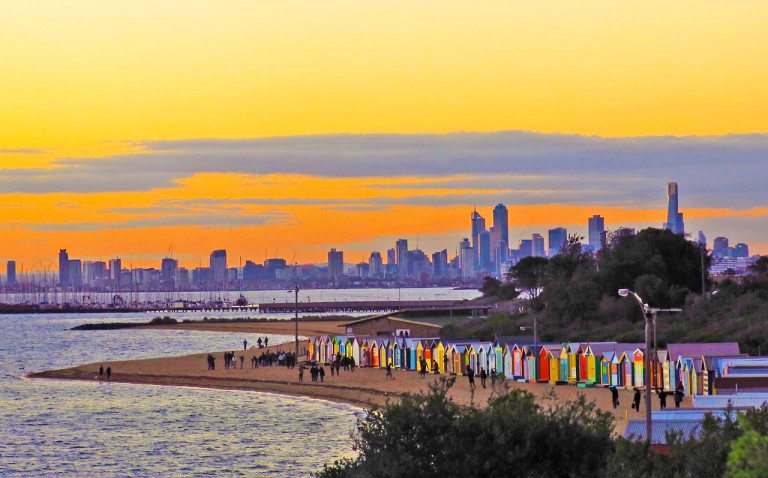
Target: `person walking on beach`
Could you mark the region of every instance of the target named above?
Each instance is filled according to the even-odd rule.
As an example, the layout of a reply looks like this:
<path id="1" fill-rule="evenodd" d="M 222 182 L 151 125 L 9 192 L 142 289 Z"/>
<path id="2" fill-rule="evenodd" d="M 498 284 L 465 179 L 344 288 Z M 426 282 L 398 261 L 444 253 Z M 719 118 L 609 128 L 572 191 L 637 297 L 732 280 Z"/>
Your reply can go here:
<path id="1" fill-rule="evenodd" d="M 392 373 L 392 365 L 391 363 L 387 363 L 386 370 L 386 378 L 394 380 L 394 377 Z"/>
<path id="2" fill-rule="evenodd" d="M 264 346 L 267 347 L 268 347 L 268 337 L 265 337 L 264 340 Z"/>
<path id="3" fill-rule="evenodd" d="M 244 355 L 240 355 L 239 358 L 241 367 L 241 371 L 243 369 L 244 359 Z"/>
<path id="4" fill-rule="evenodd" d="M 423 357 L 420 361 L 420 371 L 419 371 L 421 379 L 422 378 L 424 378 L 427 371 L 426 369 L 427 365 L 426 360 L 423 359 Z"/>
<path id="5" fill-rule="evenodd" d="M 111 366 L 108 366 L 106 370 L 107 380 L 109 382 L 111 377 L 112 371 Z"/>
<path id="6" fill-rule="evenodd" d="M 682 383 L 678 383 L 675 390 L 674 395 L 674 400 L 676 409 L 677 408 L 679 408 L 684 396 L 684 388 Z"/>
<path id="7" fill-rule="evenodd" d="M 320 382 L 322 383 L 324 382 L 325 372 L 324 367 L 320 366 L 318 374 L 319 374 Z"/>
<path id="8" fill-rule="evenodd" d="M 474 378 L 475 374 L 473 369 L 471 367 L 467 367 L 467 375 L 469 383 L 470 389 L 473 390 L 475 389 L 475 383 Z"/>
<path id="9" fill-rule="evenodd" d="M 611 391 L 612 403 L 614 409 L 616 409 L 619 405 L 619 395 L 617 387 L 615 385 L 608 388 Z"/>
<path id="10" fill-rule="evenodd" d="M 484 368 L 485 367 L 481 367 L 480 375 L 481 383 L 481 384 L 483 388 L 486 388 L 486 385 L 487 373 Z"/>
<path id="11" fill-rule="evenodd" d="M 349 363 L 350 371 L 353 372 L 354 372 L 355 366 L 356 365 L 355 362 L 354 357 L 350 357 L 349 359 Z"/>
<path id="12" fill-rule="evenodd" d="M 497 373 L 495 368 L 493 369 L 491 369 L 490 374 L 491 379 L 492 387 L 495 387 L 496 383 Z"/>
<path id="13" fill-rule="evenodd" d="M 103 379 L 104 369 L 102 364 L 99 368 L 99 380 L 101 381 Z"/>
<path id="14" fill-rule="evenodd" d="M 247 348 L 247 339 L 244 339 L 243 342 L 243 349 L 246 350 Z"/>
<path id="15" fill-rule="evenodd" d="M 669 394 L 669 392 L 663 390 L 659 391 L 657 389 L 657 393 L 659 398 L 660 410 L 665 410 L 666 408 L 666 401 L 667 397 Z"/>
<path id="16" fill-rule="evenodd" d="M 633 401 L 631 407 L 632 408 L 639 412 L 641 397 L 641 393 L 639 389 L 640 388 L 635 387 L 634 390 L 634 394 Z"/>
<path id="17" fill-rule="evenodd" d="M 258 348 L 262 348 L 262 341 L 261 337 L 258 337 L 257 342 L 257 344 Z"/>
<path id="18" fill-rule="evenodd" d="M 313 364 L 311 368 L 310 369 L 311 381 L 313 382 L 317 382 L 318 371 L 317 366 Z"/>
<path id="19" fill-rule="evenodd" d="M 299 382 L 303 382 L 304 374 L 304 367 L 305 366 L 301 365 L 299 367 Z"/>

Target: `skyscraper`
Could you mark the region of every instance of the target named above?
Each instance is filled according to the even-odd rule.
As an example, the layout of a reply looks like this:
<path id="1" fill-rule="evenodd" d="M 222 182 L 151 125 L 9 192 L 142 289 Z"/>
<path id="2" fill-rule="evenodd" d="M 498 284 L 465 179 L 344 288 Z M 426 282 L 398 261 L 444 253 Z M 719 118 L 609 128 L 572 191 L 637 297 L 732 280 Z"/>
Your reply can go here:
<path id="1" fill-rule="evenodd" d="M 170 288 L 174 288 L 176 285 L 176 280 L 178 268 L 178 260 L 171 258 L 163 258 L 161 262 L 161 282 L 165 287 Z"/>
<path id="2" fill-rule="evenodd" d="M 705 248 L 706 248 L 707 244 L 707 241 L 706 236 L 703 231 L 699 231 L 698 236 L 698 243 Z"/>
<path id="3" fill-rule="evenodd" d="M 548 255 L 551 257 L 560 253 L 567 239 L 567 229 L 560 227 L 552 229 L 548 230 Z"/>
<path id="4" fill-rule="evenodd" d="M 479 233 L 478 240 L 479 251 L 478 252 L 478 266 L 480 270 L 487 271 L 491 271 L 491 236 L 489 231 L 484 230 Z"/>
<path id="5" fill-rule="evenodd" d="M 544 237 L 537 233 L 534 233 L 532 237 L 532 255 L 536 257 L 545 257 L 546 254 L 545 249 Z"/>
<path id="6" fill-rule="evenodd" d="M 729 241 L 727 237 L 719 236 L 714 239 L 713 248 L 713 256 L 718 257 L 723 257 L 728 255 Z"/>
<path id="7" fill-rule="evenodd" d="M 328 253 L 328 271 L 330 279 L 335 279 L 341 277 L 344 272 L 344 266 L 343 251 L 338 251 L 333 247 Z"/>
<path id="8" fill-rule="evenodd" d="M 219 250 L 214 250 L 210 256 L 210 263 L 209 263 L 211 271 L 213 283 L 217 286 L 224 286 L 227 282 L 227 255 L 226 250 L 223 249 Z"/>
<path id="9" fill-rule="evenodd" d="M 121 286 L 121 272 L 122 274 L 121 259 L 119 258 L 114 258 L 109 261 L 109 268 L 110 280 L 112 281 L 114 289 L 118 291 Z"/>
<path id="10" fill-rule="evenodd" d="M 14 285 L 17 283 L 16 270 L 16 262 L 13 260 L 6 261 L 7 262 L 6 285 Z"/>
<path id="11" fill-rule="evenodd" d="M 595 215 L 588 219 L 588 233 L 589 247 L 592 252 L 597 252 L 600 250 L 605 239 L 605 231 L 604 218 L 599 215 Z"/>
<path id="12" fill-rule="evenodd" d="M 519 246 L 519 257 L 520 259 L 532 256 L 533 254 L 533 243 L 532 239 L 521 239 Z"/>
<path id="13" fill-rule="evenodd" d="M 397 268 L 398 272 L 401 277 L 406 277 L 408 272 L 408 243 L 407 239 L 400 239 L 396 241 Z"/>
<path id="14" fill-rule="evenodd" d="M 475 208 L 471 215 L 471 244 L 477 256 L 479 249 L 478 239 L 479 241 L 479 234 L 486 229 L 485 219 L 479 214 Z"/>
<path id="15" fill-rule="evenodd" d="M 678 184 L 675 182 L 670 182 L 667 184 L 668 204 L 668 209 L 667 220 L 664 224 L 663 227 L 670 230 L 676 234 L 684 234 L 685 232 L 683 214 L 679 212 L 678 189 Z"/>
<path id="16" fill-rule="evenodd" d="M 448 259 L 447 261 L 448 254 L 446 249 L 441 250 L 443 251 L 438 251 L 432 254 L 433 272 L 434 277 L 445 277 L 448 273 Z"/>
<path id="17" fill-rule="evenodd" d="M 373 251 L 370 255 L 369 260 L 369 276 L 372 278 L 381 278 L 383 275 L 383 264 L 382 257 L 381 253 L 377 251 Z"/>
<path id="18" fill-rule="evenodd" d="M 60 249 L 59 256 L 59 284 L 61 287 L 65 287 L 69 285 L 68 272 L 68 265 L 69 261 L 68 254 L 66 249 Z"/>
<path id="19" fill-rule="evenodd" d="M 502 240 L 508 244 L 509 242 L 508 210 L 504 204 L 500 203 L 495 206 L 493 213 L 493 226 L 494 230 L 499 236 L 498 240 Z"/>

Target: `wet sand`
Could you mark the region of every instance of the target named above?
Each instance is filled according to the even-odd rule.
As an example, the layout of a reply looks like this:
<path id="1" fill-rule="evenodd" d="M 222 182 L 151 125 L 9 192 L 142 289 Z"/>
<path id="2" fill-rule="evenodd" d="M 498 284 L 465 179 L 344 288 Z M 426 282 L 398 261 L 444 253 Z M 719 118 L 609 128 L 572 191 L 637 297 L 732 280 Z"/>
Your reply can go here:
<path id="1" fill-rule="evenodd" d="M 340 376 L 331 376 L 327 366 L 324 384 L 311 382 L 309 371 L 305 371 L 304 382 L 298 381 L 298 369 L 289 370 L 284 367 L 276 366 L 251 369 L 250 358 L 255 353 L 260 354 L 264 349 L 235 350 L 237 356 L 244 355 L 243 369 L 229 370 L 223 368 L 223 352 L 216 352 L 216 370 L 207 370 L 206 353 L 175 357 L 96 363 L 32 374 L 32 378 L 87 380 L 98 380 L 98 368 L 110 366 L 113 370 L 112 381 L 118 382 L 260 391 L 325 399 L 366 407 L 383 404 L 390 400 L 396 400 L 404 392 L 416 393 L 427 391 L 428 385 L 442 376 L 429 374 L 423 379 L 414 371 L 394 370 L 395 380 L 386 380 L 385 369 L 357 368 L 352 372 L 342 370 Z M 572 400 L 583 394 L 589 400 L 594 400 L 601 409 L 614 414 L 616 433 L 623 433 L 628 418 L 644 418 L 644 401 L 640 413 L 630 409 L 633 392 L 620 389 L 620 408 L 612 409 L 610 391 L 604 388 L 581 388 L 571 385 L 561 385 L 522 383 L 498 380 L 495 388 L 491 386 L 491 379 L 487 380 L 487 388 L 482 388 L 480 379 L 476 378 L 476 391 L 471 391 L 466 377 L 459 376 L 449 393 L 457 403 L 483 406 L 491 395 L 504 392 L 504 387 L 532 392 L 543 407 L 553 403 L 552 393 L 560 400 Z M 268 347 L 272 350 L 291 348 L 285 344 Z M 687 396 L 682 406 L 691 407 L 691 400 Z M 654 394 L 653 407 L 658 409 L 658 402 Z M 674 406 L 670 396 L 667 404 Z"/>

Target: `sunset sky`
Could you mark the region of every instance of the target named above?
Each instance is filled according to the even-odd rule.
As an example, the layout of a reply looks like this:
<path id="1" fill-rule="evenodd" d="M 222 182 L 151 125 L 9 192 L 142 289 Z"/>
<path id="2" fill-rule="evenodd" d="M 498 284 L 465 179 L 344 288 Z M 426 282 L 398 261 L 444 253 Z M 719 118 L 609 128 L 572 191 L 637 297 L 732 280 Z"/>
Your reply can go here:
<path id="1" fill-rule="evenodd" d="M 303 1 L 0 1 L 0 234 L 0 260 L 17 259 L 29 270 L 46 268 L 61 247 L 85 261 L 119 256 L 135 265 L 156 265 L 171 246 L 184 266 L 206 263 L 211 249 L 227 248 L 231 262 L 277 256 L 300 262 L 324 262 L 328 247 L 344 249 L 346 263 L 366 259 L 371 250 L 385 251 L 401 236 L 428 252 L 447 247 L 451 252 L 467 233 L 473 204 L 490 219 L 491 207 L 502 201 L 510 207 L 511 242 L 560 225 L 584 235 L 588 216 L 602 213 L 609 228 L 659 226 L 665 220 L 665 182 L 678 181 L 687 230 L 749 243 L 753 252 L 768 254 L 768 2 L 762 1 L 457 1 L 453 2 Z"/>

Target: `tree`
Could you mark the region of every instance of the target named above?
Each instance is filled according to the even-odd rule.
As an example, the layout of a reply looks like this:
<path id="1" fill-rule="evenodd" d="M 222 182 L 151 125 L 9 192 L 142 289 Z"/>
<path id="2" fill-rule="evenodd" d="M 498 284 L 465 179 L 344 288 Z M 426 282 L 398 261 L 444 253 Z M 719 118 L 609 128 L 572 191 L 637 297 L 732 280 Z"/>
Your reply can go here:
<path id="1" fill-rule="evenodd" d="M 547 258 L 530 256 L 522 259 L 510 269 L 508 276 L 514 280 L 515 284 L 528 294 L 534 310 L 541 310 L 541 305 L 539 299 L 540 292 L 546 281 L 548 260 Z"/>
<path id="2" fill-rule="evenodd" d="M 483 280 L 483 283 L 479 290 L 483 295 L 483 297 L 493 297 L 502 300 L 513 300 L 519 296 L 519 291 L 516 290 L 514 284 L 508 283 L 504 283 L 490 276 L 486 276 Z"/>

